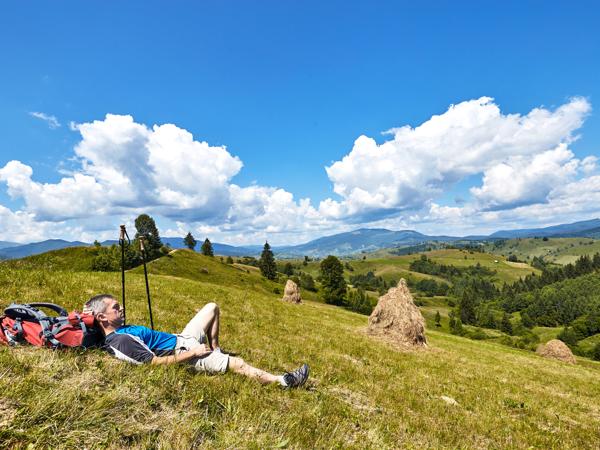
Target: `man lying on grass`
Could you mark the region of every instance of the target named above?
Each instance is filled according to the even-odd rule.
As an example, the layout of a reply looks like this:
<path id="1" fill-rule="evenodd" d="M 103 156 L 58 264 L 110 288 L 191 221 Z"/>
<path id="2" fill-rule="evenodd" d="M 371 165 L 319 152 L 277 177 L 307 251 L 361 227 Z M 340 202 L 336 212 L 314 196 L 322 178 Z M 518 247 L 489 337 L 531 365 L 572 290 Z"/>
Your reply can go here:
<path id="1" fill-rule="evenodd" d="M 256 380 L 264 384 L 278 383 L 285 387 L 291 388 L 303 385 L 308 377 L 309 369 L 306 363 L 294 371 L 277 376 L 251 366 L 238 357 L 234 357 L 222 352 L 219 346 L 219 328 L 220 310 L 216 303 L 210 303 L 204 306 L 186 326 L 180 334 L 173 334 L 152 330 L 144 326 L 124 325 L 123 310 L 117 300 L 109 294 L 103 294 L 92 297 L 84 306 L 84 311 L 94 315 L 98 324 L 105 336 L 105 349 L 115 357 L 136 364 L 150 363 L 155 364 L 168 364 L 185 362 L 194 366 L 197 371 L 209 373 L 224 373 L 227 369 Z"/>

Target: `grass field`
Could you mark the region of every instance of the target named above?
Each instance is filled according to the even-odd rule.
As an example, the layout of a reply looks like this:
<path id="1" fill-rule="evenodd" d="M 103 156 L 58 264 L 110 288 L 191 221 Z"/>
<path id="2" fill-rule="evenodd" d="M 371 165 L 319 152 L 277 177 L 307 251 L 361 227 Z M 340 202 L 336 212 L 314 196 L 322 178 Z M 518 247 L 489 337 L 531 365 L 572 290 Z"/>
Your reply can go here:
<path id="1" fill-rule="evenodd" d="M 578 258 L 583 255 L 592 255 L 597 252 L 600 252 L 600 240 L 587 238 L 549 238 L 545 241 L 539 238 L 508 239 L 502 246 L 498 247 L 491 245 L 486 246 L 486 251 L 505 257 L 513 254 L 520 260 L 525 261 L 533 259 L 534 256 L 543 257 L 545 261 L 560 264 L 572 263 Z"/>
<path id="2" fill-rule="evenodd" d="M 92 262 L 98 251 L 95 247 L 72 247 L 51 251 L 19 259 L 2 261 L 1 260 L 0 265 L 4 265 L 18 269 L 41 269 L 49 271 L 90 271 L 92 267 Z"/>
<path id="3" fill-rule="evenodd" d="M 442 278 L 410 271 L 410 262 L 420 258 L 423 253 L 437 263 L 462 267 L 474 266 L 478 263 L 485 267 L 495 270 L 497 273 L 494 278 L 499 286 L 504 282 L 513 282 L 532 273 L 540 274 L 540 271 L 526 264 L 516 264 L 509 262 L 505 258 L 487 253 L 471 252 L 465 250 L 449 249 L 443 249 L 416 254 L 399 256 L 377 257 L 368 257 L 364 259 L 351 260 L 347 262 L 354 268 L 353 272 L 346 270 L 344 274 L 346 279 L 355 274 L 362 274 L 373 271 L 376 276 L 381 276 L 388 281 L 392 279 L 397 281 L 401 278 L 412 278 L 416 281 L 425 278 L 432 278 L 438 281 L 447 281 Z M 294 265 L 314 276 L 319 275 L 319 261 L 310 262 L 307 266 L 303 266 L 296 260 Z"/>
<path id="4" fill-rule="evenodd" d="M 194 311 L 208 301 L 218 301 L 223 313 L 222 342 L 225 348 L 237 351 L 247 362 L 274 372 L 293 369 L 306 360 L 311 366 L 311 379 L 306 389 L 285 391 L 275 386 L 265 387 L 235 375 L 210 376 L 193 374 L 183 366 L 134 366 L 114 360 L 100 351 L 74 352 L 0 347 L 0 441 L 5 448 L 256 448 L 597 448 L 600 437 L 600 363 L 582 359 L 574 366 L 540 358 L 533 353 L 445 334 L 432 328 L 428 329 L 429 350 L 404 352 L 365 334 L 367 317 L 316 302 L 293 305 L 282 303 L 279 295 L 222 280 L 223 284 L 165 274 L 151 278 L 156 325 L 166 331 L 179 332 Z M 0 265 L 0 304 L 16 301 L 52 300 L 74 309 L 95 292 L 120 292 L 120 274 L 36 270 Z M 147 324 L 145 289 L 142 273 L 128 273 L 128 322 Z M 442 397 L 454 398 L 456 405 L 449 404 Z M 439 307 L 432 298 L 431 308 Z"/>

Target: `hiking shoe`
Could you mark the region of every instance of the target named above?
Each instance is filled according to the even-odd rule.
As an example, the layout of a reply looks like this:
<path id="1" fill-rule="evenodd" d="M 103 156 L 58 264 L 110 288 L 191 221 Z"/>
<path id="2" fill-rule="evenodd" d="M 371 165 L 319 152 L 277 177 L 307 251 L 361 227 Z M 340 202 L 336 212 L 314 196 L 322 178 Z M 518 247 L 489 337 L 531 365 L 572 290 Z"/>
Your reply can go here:
<path id="1" fill-rule="evenodd" d="M 286 372 L 283 376 L 287 388 L 301 387 L 305 383 L 308 378 L 309 374 L 309 367 L 307 364 L 303 364 L 301 367 L 291 372 Z"/>

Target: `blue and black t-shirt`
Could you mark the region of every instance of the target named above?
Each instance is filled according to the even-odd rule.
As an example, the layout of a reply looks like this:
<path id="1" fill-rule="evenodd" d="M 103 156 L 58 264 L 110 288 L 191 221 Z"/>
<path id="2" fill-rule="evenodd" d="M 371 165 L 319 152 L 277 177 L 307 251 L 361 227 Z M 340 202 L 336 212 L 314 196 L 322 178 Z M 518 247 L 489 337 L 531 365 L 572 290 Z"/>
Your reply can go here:
<path id="1" fill-rule="evenodd" d="M 105 347 L 108 352 L 120 359 L 137 364 L 148 363 L 156 356 L 165 356 L 173 354 L 177 341 L 177 337 L 173 334 L 152 330 L 145 326 L 127 325 L 119 328 L 112 333 L 106 336 Z"/>

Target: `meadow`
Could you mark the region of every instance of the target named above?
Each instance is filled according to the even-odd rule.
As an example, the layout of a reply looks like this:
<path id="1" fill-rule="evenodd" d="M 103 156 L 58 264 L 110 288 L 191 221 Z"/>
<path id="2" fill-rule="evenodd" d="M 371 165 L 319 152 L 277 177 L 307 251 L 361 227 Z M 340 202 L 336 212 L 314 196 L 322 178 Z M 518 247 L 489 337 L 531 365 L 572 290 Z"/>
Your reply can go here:
<path id="1" fill-rule="evenodd" d="M 541 238 L 523 238 L 506 240 L 497 245 L 490 244 L 486 245 L 485 250 L 506 258 L 510 255 L 514 255 L 521 261 L 528 261 L 533 259 L 533 257 L 543 257 L 545 261 L 562 265 L 575 262 L 581 255 L 592 255 L 597 252 L 600 252 L 600 240 L 596 239 L 584 238 L 548 238 L 545 240 Z"/>
<path id="2" fill-rule="evenodd" d="M 300 305 L 286 304 L 252 273 L 229 267 L 235 276 L 224 275 L 218 267 L 173 264 L 174 257 L 149 264 L 155 325 L 165 331 L 178 332 L 201 305 L 214 300 L 222 306 L 222 345 L 254 365 L 277 373 L 293 369 L 305 361 L 311 365 L 311 377 L 305 389 L 289 390 L 259 384 L 232 374 L 213 376 L 192 373 L 184 366 L 133 366 L 113 359 L 99 350 L 79 351 L 53 351 L 46 349 L 0 347 L 0 442 L 3 448 L 385 448 L 596 448 L 600 438 L 600 363 L 580 358 L 574 366 L 494 343 L 452 336 L 429 325 L 427 332 L 429 347 L 421 351 L 401 349 L 366 335 L 367 317 L 310 300 Z M 100 292 L 120 293 L 120 274 L 50 270 L 0 264 L 0 307 L 12 301 L 54 301 L 75 310 L 90 296 Z M 129 323 L 148 324 L 144 278 L 138 269 L 127 273 L 127 313 Z"/>
<path id="3" fill-rule="evenodd" d="M 437 281 L 449 281 L 440 277 L 424 274 L 410 270 L 410 263 L 424 255 L 436 263 L 461 267 L 475 266 L 477 264 L 496 271 L 494 278 L 496 285 L 500 287 L 504 282 L 510 283 L 533 273 L 539 274 L 540 271 L 526 264 L 510 262 L 504 257 L 487 253 L 456 249 L 439 249 L 416 254 L 397 256 L 386 255 L 381 257 L 381 252 L 365 255 L 364 258 L 344 259 L 354 270 L 350 271 L 346 268 L 344 274 L 347 278 L 355 274 L 364 274 L 372 270 L 375 276 L 380 276 L 387 280 L 398 280 L 402 277 L 411 278 L 415 281 L 427 278 L 431 278 Z M 294 266 L 317 277 L 319 270 L 319 261 L 311 261 L 305 267 L 300 260 L 294 260 Z"/>

